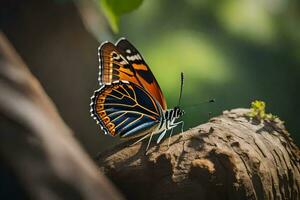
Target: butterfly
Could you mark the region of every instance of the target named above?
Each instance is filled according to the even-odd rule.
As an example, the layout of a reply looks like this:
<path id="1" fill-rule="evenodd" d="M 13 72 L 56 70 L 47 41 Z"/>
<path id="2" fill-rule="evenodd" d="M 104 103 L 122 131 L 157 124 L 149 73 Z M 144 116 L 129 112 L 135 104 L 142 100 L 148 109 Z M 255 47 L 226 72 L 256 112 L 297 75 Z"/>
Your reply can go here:
<path id="1" fill-rule="evenodd" d="M 100 126 L 104 133 L 114 136 L 118 135 L 122 138 L 139 138 L 134 144 L 150 137 L 146 150 L 148 149 L 153 135 L 159 134 L 158 143 L 160 142 L 168 130 L 171 130 L 170 138 L 175 127 L 181 124 L 183 130 L 183 121 L 176 122 L 185 112 L 178 106 L 171 109 L 167 109 L 167 104 L 161 89 L 153 74 L 141 55 L 135 47 L 125 38 L 120 38 L 116 44 L 109 42 L 105 42 L 101 44 L 98 50 L 99 62 L 99 79 L 100 89 L 96 90 L 91 98 L 91 115 Z M 180 96 L 179 101 L 180 103 L 183 85 L 183 74 L 182 74 Z"/>

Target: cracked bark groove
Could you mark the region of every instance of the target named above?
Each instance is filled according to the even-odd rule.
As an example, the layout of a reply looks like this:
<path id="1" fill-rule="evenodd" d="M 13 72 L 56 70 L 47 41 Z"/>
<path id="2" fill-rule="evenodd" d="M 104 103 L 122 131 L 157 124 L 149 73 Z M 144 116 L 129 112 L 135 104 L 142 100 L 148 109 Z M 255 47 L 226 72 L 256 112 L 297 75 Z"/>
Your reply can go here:
<path id="1" fill-rule="evenodd" d="M 80 146 L 73 136 L 73 133 L 60 117 L 53 103 L 46 94 L 37 80 L 30 72 L 26 66 L 7 40 L 4 34 L 0 30 L 0 139 L 0 199 L 110 199 L 123 199 L 118 192 L 104 176 L 100 173 L 96 166 Z"/>
<path id="2" fill-rule="evenodd" d="M 131 142 L 126 142 L 106 152 L 99 154 L 97 159 L 101 170 L 115 183 L 128 199 L 230 199 L 283 199 L 300 200 L 300 155 L 299 151 L 280 120 L 273 122 L 265 122 L 252 121 L 245 117 L 249 109 L 235 109 L 230 111 L 226 111 L 220 116 L 212 118 L 209 122 L 172 137 L 170 148 L 167 148 L 168 138 L 157 146 L 154 141 L 146 156 L 145 149 L 147 141 L 133 146 L 129 146 Z"/>

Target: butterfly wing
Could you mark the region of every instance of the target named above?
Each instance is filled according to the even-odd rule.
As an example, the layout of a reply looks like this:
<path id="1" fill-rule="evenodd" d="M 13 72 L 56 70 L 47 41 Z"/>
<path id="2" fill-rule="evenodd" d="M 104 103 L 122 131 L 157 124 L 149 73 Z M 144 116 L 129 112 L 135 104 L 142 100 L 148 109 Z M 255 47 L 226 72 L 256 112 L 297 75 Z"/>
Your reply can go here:
<path id="1" fill-rule="evenodd" d="M 100 71 L 99 80 L 100 84 L 104 84 L 111 83 L 118 80 L 123 80 L 128 81 L 134 83 L 139 86 L 144 88 L 159 102 L 163 110 L 166 110 L 167 108 L 166 102 L 162 92 L 157 82 L 150 69 L 145 62 L 142 57 L 138 52 L 133 45 L 129 43 L 126 39 L 120 39 L 116 46 L 109 42 L 105 42 L 100 46 L 99 51 Z"/>
<path id="2" fill-rule="evenodd" d="M 113 136 L 118 135 L 121 137 L 132 138 L 141 136 L 154 130 L 161 122 L 162 109 L 158 103 L 149 93 L 139 86 L 131 82 L 117 81 L 111 84 L 104 84 L 99 90 L 95 92 L 92 98 L 91 109 L 91 114 L 101 126 L 105 133 L 109 133 Z"/>
<path id="3" fill-rule="evenodd" d="M 127 39 L 123 38 L 122 38 L 117 42 L 116 46 L 123 51 L 126 58 L 130 65 L 133 66 L 137 78 L 141 84 L 149 93 L 155 97 L 155 98 L 160 104 L 165 111 L 167 107 L 166 101 L 159 85 L 149 67 L 144 60 L 142 56 L 138 51 Z"/>
<path id="4" fill-rule="evenodd" d="M 99 79 L 100 85 L 105 84 L 109 84 L 115 81 L 122 80 L 124 80 L 140 85 L 138 81 L 135 76 L 135 72 L 133 68 L 123 55 L 122 52 L 119 51 L 115 45 L 109 42 L 104 42 L 99 48 L 99 60 L 100 64 L 99 69 L 100 67 L 99 74 Z"/>

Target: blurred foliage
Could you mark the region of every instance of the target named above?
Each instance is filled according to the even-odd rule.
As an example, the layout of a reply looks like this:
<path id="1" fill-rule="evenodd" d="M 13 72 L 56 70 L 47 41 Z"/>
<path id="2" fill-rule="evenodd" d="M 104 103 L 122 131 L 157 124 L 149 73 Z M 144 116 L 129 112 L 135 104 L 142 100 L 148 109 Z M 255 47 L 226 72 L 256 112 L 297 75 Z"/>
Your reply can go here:
<path id="1" fill-rule="evenodd" d="M 182 101 L 186 111 L 185 122 L 185 128 L 189 128 L 204 122 L 210 117 L 209 113 L 216 115 L 220 114 L 223 110 L 240 107 L 246 107 L 255 99 L 261 99 L 267 102 L 269 110 L 273 113 L 277 113 L 286 123 L 287 128 L 300 143 L 300 128 L 298 124 L 300 120 L 300 96 L 299 92 L 300 78 L 300 2 L 293 0 L 215 0 L 211 1 L 205 0 L 189 0 L 185 1 L 173 0 L 147 0 L 136 11 L 122 17 L 120 23 L 120 33 L 115 35 L 115 39 L 126 37 L 138 48 L 151 68 L 161 86 L 167 99 L 169 107 L 173 107 L 178 100 L 180 81 L 180 72 L 185 72 L 185 87 Z M 201 104 L 197 110 L 193 105 L 212 98 L 217 98 L 216 104 Z"/>
<path id="2" fill-rule="evenodd" d="M 255 118 L 261 121 L 262 120 L 268 120 L 273 121 L 278 117 L 270 113 L 268 115 L 265 110 L 266 106 L 265 102 L 257 100 L 256 100 L 252 102 L 251 101 L 251 105 L 250 112 L 246 115 L 251 118 Z"/>
<path id="3" fill-rule="evenodd" d="M 120 16 L 126 13 L 128 13 L 136 9 L 142 4 L 143 0 L 98 0 L 99 2 L 100 7 L 108 20 L 111 27 L 114 32 L 117 33 L 119 30 L 119 24 Z"/>

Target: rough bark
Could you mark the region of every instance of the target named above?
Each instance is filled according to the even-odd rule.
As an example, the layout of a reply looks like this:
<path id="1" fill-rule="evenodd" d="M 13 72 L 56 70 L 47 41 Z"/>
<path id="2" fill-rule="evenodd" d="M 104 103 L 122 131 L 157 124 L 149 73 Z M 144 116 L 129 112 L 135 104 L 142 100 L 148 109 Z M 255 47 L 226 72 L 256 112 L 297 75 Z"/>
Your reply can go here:
<path id="1" fill-rule="evenodd" d="M 27 198 L 32 199 L 122 199 L 119 194 L 105 177 L 100 173 L 96 166 L 90 159 L 73 137 L 72 132 L 65 124 L 57 112 L 55 107 L 52 102 L 45 93 L 39 83 L 31 73 L 11 46 L 1 31 L 0 33 L 0 140 L 0 172 L 1 178 L 0 183 L 1 187 L 0 198 L 7 199 L 23 199 Z"/>
<path id="2" fill-rule="evenodd" d="M 167 138 L 159 146 L 153 142 L 151 147 L 145 155 L 147 141 L 130 147 L 131 142 L 127 142 L 99 155 L 98 163 L 102 170 L 120 189 L 128 199 L 269 199 L 287 199 L 296 200 L 300 199 L 300 160 L 299 149 L 294 143 L 280 120 L 259 122 L 245 117 L 249 109 L 237 109 L 229 111 L 225 111 L 221 116 L 212 118 L 209 122 L 172 137 L 169 149 Z"/>

